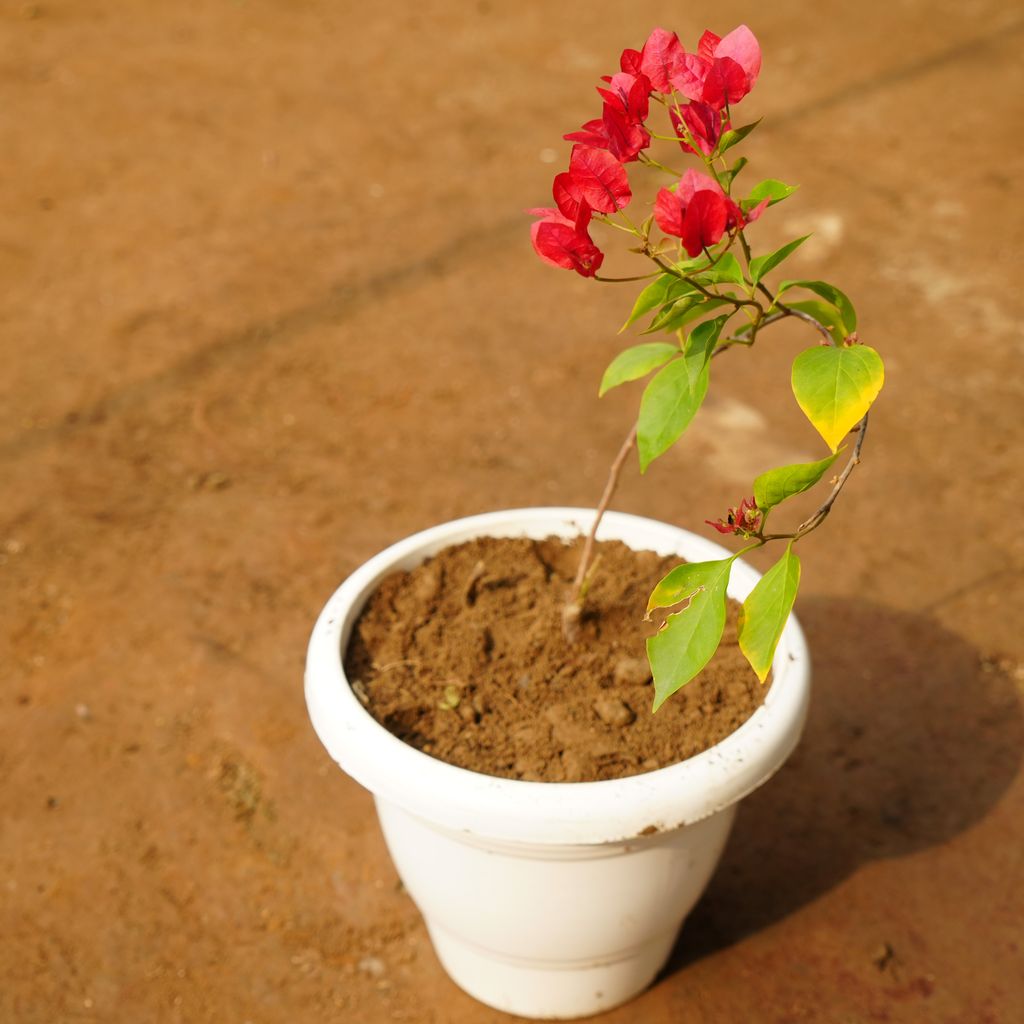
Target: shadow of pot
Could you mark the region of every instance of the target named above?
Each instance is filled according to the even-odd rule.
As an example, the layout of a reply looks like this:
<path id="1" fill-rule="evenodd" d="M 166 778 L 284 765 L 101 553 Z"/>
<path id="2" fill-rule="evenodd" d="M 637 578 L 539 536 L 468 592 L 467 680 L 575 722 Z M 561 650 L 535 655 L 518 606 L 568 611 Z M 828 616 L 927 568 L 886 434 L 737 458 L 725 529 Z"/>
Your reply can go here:
<path id="1" fill-rule="evenodd" d="M 1017 776 L 1024 747 L 1024 728 L 1016 684 L 997 666 L 985 663 L 971 646 L 930 619 L 858 600 L 808 598 L 797 608 L 814 656 L 815 689 L 802 742 L 775 779 L 743 802 L 719 871 L 688 920 L 666 968 L 667 974 L 773 924 L 824 894 L 869 862 L 884 858 L 898 858 L 946 842 L 984 818 Z"/>

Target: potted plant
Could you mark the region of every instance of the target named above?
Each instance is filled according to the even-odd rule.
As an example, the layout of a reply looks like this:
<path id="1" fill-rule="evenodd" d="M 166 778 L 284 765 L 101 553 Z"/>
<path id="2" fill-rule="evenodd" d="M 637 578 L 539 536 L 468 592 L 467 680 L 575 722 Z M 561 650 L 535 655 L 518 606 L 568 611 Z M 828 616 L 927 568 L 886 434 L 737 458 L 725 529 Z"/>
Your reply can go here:
<path id="1" fill-rule="evenodd" d="M 855 310 L 844 292 L 822 280 L 768 278 L 805 239 L 759 254 L 746 235 L 750 225 L 796 190 L 774 178 L 740 189 L 745 160 L 733 151 L 757 126 L 733 124 L 736 108 L 758 79 L 762 53 L 751 31 L 742 25 L 722 38 L 707 31 L 689 53 L 675 34 L 655 28 L 641 50 L 623 50 L 618 73 L 603 78 L 601 116 L 565 137 L 574 143 L 568 169 L 553 180 L 554 207 L 534 210 L 533 246 L 543 260 L 600 282 L 604 254 L 590 235 L 594 223 L 609 227 L 644 263 L 644 284 L 626 321 L 659 338 L 628 347 L 605 371 L 599 393 L 652 374 L 596 509 L 530 509 L 487 514 L 433 528 L 397 543 L 362 566 L 331 597 L 314 628 L 307 659 L 306 694 L 313 725 L 333 758 L 375 796 L 384 833 L 404 884 L 422 911 L 439 957 L 457 983 L 492 1006 L 528 1017 L 581 1017 L 621 1003 L 643 989 L 666 961 L 681 923 L 701 893 L 724 846 L 738 801 L 778 769 L 799 739 L 809 697 L 809 658 L 791 611 L 801 575 L 797 546 L 824 522 L 861 458 L 870 408 L 883 383 L 883 364 L 875 351 L 859 342 Z M 600 676 L 609 696 L 593 704 L 596 729 L 625 736 L 640 692 L 650 693 L 648 718 L 706 670 L 727 631 L 730 601 L 742 602 L 732 637 L 767 694 L 742 725 L 701 752 L 666 765 L 634 759 L 618 774 L 571 773 L 562 759 L 553 781 L 535 781 L 532 767 L 506 759 L 492 772 L 469 770 L 455 752 L 487 712 L 491 631 L 458 681 L 422 680 L 425 668 L 399 645 L 386 665 L 365 650 L 364 622 L 375 599 L 399 617 L 375 626 L 382 651 L 402 633 L 441 637 L 458 628 L 442 616 L 444 585 L 460 587 L 456 605 L 475 606 L 479 590 L 506 588 L 507 579 L 488 580 L 482 562 L 447 582 L 439 560 L 483 542 L 519 544 L 515 558 L 529 558 L 528 544 L 577 538 L 578 560 L 548 639 L 580 661 L 597 658 L 601 545 L 687 559 L 664 573 L 634 618 L 656 617 L 646 641 L 651 687 L 620 700 L 618 671 Z M 623 466 L 635 448 L 642 471 L 680 439 L 704 400 L 717 356 L 756 345 L 768 327 L 784 320 L 803 321 L 816 342 L 795 358 L 790 375 L 795 399 L 830 450 L 819 461 L 768 469 L 753 482 L 753 492 L 710 526 L 744 542 L 737 553 L 673 526 L 607 510 Z M 831 475 L 831 490 L 799 525 L 767 531 L 776 508 Z M 646 218 L 631 217 L 630 164 L 666 178 Z M 388 686 L 418 708 L 415 730 L 373 702 Z M 519 664 L 537 702 L 521 707 L 526 732 L 544 717 L 545 681 L 530 681 L 530 664 Z M 670 142 L 700 165 L 680 172 L 650 153 L 654 139 Z M 780 557 L 762 577 L 740 559 L 744 553 L 772 544 Z M 409 629 L 402 624 L 405 593 L 426 603 Z M 457 738 L 454 748 L 420 732 L 435 721 Z"/>

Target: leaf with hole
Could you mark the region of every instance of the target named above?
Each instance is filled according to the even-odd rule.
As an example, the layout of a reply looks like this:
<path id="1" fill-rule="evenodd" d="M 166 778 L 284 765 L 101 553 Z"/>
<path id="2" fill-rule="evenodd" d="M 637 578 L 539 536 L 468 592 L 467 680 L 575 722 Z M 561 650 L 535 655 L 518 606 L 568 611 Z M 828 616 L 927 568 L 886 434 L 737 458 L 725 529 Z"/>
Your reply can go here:
<path id="1" fill-rule="evenodd" d="M 658 584 L 651 596 L 648 608 L 671 607 L 688 600 L 686 607 L 668 616 L 659 632 L 647 640 L 647 650 L 653 675 L 655 692 L 653 710 L 657 711 L 665 699 L 694 678 L 712 657 L 720 642 L 726 621 L 726 591 L 733 558 L 697 563 L 689 563 L 676 567 Z"/>

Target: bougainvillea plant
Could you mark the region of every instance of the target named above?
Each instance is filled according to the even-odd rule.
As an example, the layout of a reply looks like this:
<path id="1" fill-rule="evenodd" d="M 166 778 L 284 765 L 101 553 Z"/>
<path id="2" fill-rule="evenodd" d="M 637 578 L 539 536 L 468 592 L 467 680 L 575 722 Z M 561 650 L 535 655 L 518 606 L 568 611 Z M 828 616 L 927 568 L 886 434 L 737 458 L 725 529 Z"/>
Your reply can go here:
<path id="1" fill-rule="evenodd" d="M 637 447 L 641 472 L 681 438 L 707 395 L 713 359 L 735 347 L 752 348 L 768 326 L 795 317 L 816 333 L 817 343 L 799 354 L 792 365 L 791 384 L 796 401 L 831 451 L 819 461 L 769 469 L 753 481 L 753 492 L 709 526 L 746 543 L 727 559 L 680 565 L 659 582 L 650 597 L 647 611 L 668 610 L 663 626 L 646 642 L 655 687 L 654 710 L 705 667 L 720 643 L 726 619 L 726 589 L 734 559 L 768 543 L 783 546 L 782 554 L 742 604 L 738 644 L 763 683 L 798 590 L 801 569 L 795 546 L 823 522 L 860 459 L 871 406 L 884 382 L 883 362 L 874 349 L 859 342 L 855 309 L 843 291 L 823 280 L 784 279 L 773 285 L 767 279 L 806 239 L 807 235 L 759 255 L 746 235 L 750 226 L 796 189 L 770 177 L 743 191 L 737 182 L 748 161 L 733 152 L 759 122 L 734 126 L 736 107 L 757 83 L 762 52 L 752 32 L 744 24 L 722 38 L 706 30 L 693 53 L 685 50 L 677 35 L 656 27 L 641 50 L 624 49 L 618 72 L 601 80 L 602 114 L 564 137 L 573 144 L 568 168 L 552 182 L 555 207 L 533 210 L 532 241 L 537 254 L 548 263 L 596 280 L 647 280 L 622 329 L 646 320 L 644 333 L 669 337 L 633 345 L 615 358 L 604 373 L 599 393 L 655 373 L 642 393 L 637 420 L 614 461 L 565 609 L 564 624 L 570 640 L 575 634 L 593 565 L 594 536 L 631 449 Z M 652 264 L 649 274 L 613 279 L 599 275 L 605 255 L 589 234 L 594 222 L 623 231 L 630 251 Z M 768 521 L 779 505 L 823 480 L 846 449 L 846 466 L 831 478 L 831 491 L 812 515 L 794 527 L 768 533 Z M 626 212 L 634 196 L 627 168 L 629 164 L 672 179 L 654 196 L 653 211 L 643 218 Z M 698 164 L 680 172 L 651 156 L 652 139 L 675 143 Z"/>

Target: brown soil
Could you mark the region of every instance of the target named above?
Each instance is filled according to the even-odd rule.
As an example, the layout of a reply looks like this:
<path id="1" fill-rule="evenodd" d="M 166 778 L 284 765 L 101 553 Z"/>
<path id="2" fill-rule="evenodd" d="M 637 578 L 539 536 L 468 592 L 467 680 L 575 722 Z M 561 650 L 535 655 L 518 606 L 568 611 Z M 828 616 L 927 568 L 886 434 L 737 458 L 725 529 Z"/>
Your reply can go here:
<path id="1" fill-rule="evenodd" d="M 763 701 L 765 694 L 738 647 L 735 628 L 739 605 L 731 601 L 723 644 L 707 667 L 652 715 L 653 690 L 644 648 L 643 613 L 649 591 L 680 559 L 633 551 L 619 541 L 596 545 L 601 564 L 589 592 L 577 642 L 570 647 L 562 635 L 560 613 L 578 561 L 581 541 L 482 538 L 446 549 L 414 570 L 390 575 L 370 599 L 353 632 L 345 665 L 357 694 L 377 720 L 402 740 L 444 761 L 492 775 L 535 781 L 576 782 L 618 778 L 661 768 L 704 751 L 737 729 Z"/>

